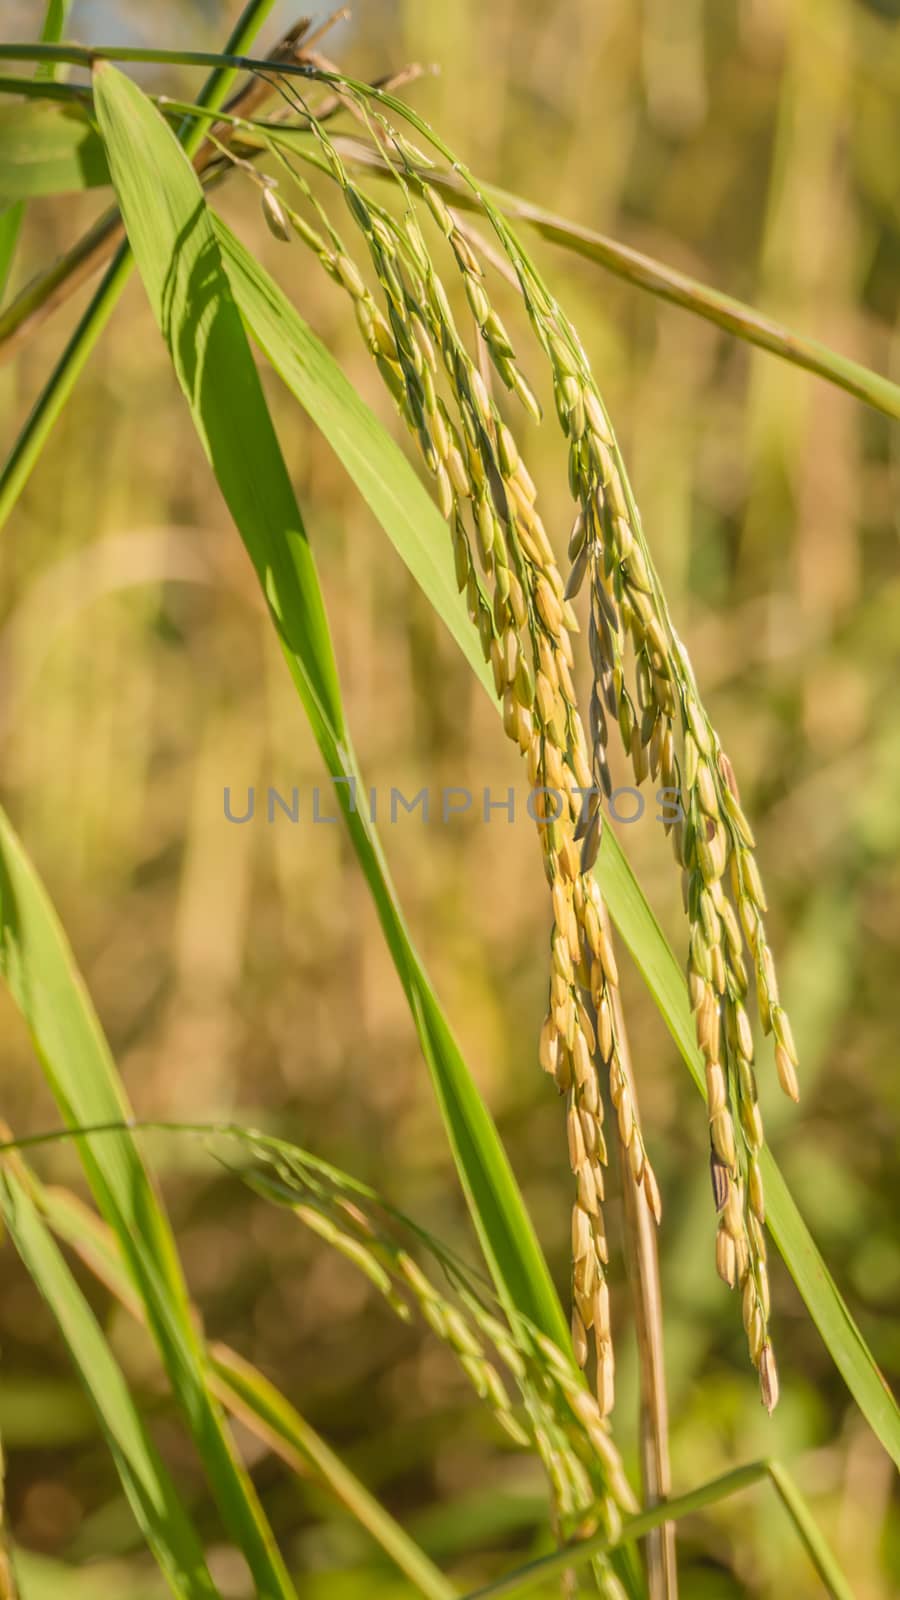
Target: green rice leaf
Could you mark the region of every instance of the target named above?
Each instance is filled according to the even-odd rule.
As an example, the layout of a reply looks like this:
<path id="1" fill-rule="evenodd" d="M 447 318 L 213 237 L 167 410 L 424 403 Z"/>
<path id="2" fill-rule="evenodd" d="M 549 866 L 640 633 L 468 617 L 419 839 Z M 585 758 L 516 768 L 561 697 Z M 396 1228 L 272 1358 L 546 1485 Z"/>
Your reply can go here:
<path id="1" fill-rule="evenodd" d="M 738 1467 L 681 1495 L 672 1496 L 624 1521 L 618 1539 L 642 1537 L 665 1521 L 677 1521 L 768 1479 L 782 1502 L 830 1600 L 854 1600 L 848 1583 L 826 1543 L 804 1499 L 787 1470 L 776 1461 L 761 1460 Z M 500 1596 L 520 1596 L 562 1580 L 567 1569 L 580 1566 L 596 1553 L 614 1548 L 614 1543 L 602 1534 L 560 1548 L 550 1556 L 540 1557 L 465 1596 L 463 1600 L 500 1600 Z"/>
<path id="2" fill-rule="evenodd" d="M 431 1073 L 457 1166 L 484 1253 L 508 1313 L 522 1312 L 560 1344 L 569 1338 L 562 1309 L 500 1138 L 456 1043 L 409 936 L 373 823 L 355 804 L 355 791 L 365 792 L 344 722 L 337 675 L 313 558 L 198 179 L 163 119 L 133 82 L 105 65 L 95 71 L 95 99 L 112 175 L 132 249 L 199 434 L 260 581 L 292 675 L 338 793 L 352 841 L 371 890 Z"/>
<path id="3" fill-rule="evenodd" d="M 58 194 L 65 194 L 109 183 L 109 175 L 102 143 L 86 109 L 81 105 L 37 101 L 0 106 L 0 203 Z"/>
<path id="4" fill-rule="evenodd" d="M 295 1600 L 294 1592 L 274 1544 L 249 1478 L 238 1460 L 218 1406 L 209 1392 L 206 1354 L 195 1328 L 169 1222 L 130 1133 L 79 1138 L 78 1149 L 98 1208 L 116 1234 L 130 1276 L 175 1395 L 190 1426 L 226 1527 L 245 1555 L 261 1595 L 268 1600 Z M 4 813 L 0 812 L 0 970 L 27 1024 L 44 1074 L 69 1127 L 130 1120 L 132 1113 L 98 1021 L 55 913 Z"/>
<path id="5" fill-rule="evenodd" d="M 0 301 L 4 295 L 14 258 L 24 214 L 23 200 L 32 192 L 52 193 L 55 189 L 27 190 L 19 196 L 10 185 L 9 176 L 11 169 L 31 165 L 33 181 L 35 165 L 45 165 L 47 153 L 36 161 L 32 154 L 31 142 L 18 133 L 21 117 L 31 108 L 19 106 L 14 110 L 15 128 L 6 130 L 11 136 L 4 145 L 3 124 L 0 124 L 0 171 L 3 175 L 0 208 Z M 71 0 L 48 0 L 41 33 L 42 42 L 55 43 L 62 37 Z M 57 70 L 54 65 L 40 64 L 35 72 L 35 82 L 52 82 Z M 39 144 L 42 136 L 34 129 L 34 144 Z M 0 113 L 0 118 L 5 118 L 8 113 Z"/>
<path id="6" fill-rule="evenodd" d="M 249 331 L 335 451 L 398 552 L 494 701 L 493 689 L 453 574 L 447 527 L 405 456 L 365 405 L 334 360 L 280 289 L 217 218 L 216 228 L 240 309 Z M 860 1408 L 886 1450 L 900 1463 L 900 1412 L 877 1365 L 829 1272 L 769 1151 L 763 1157 L 769 1228 L 830 1354 Z M 704 1077 L 683 973 L 609 825 L 604 828 L 597 871 L 611 913 L 698 1088 L 703 1092 Z"/>
<path id="7" fill-rule="evenodd" d="M 456 1591 L 436 1566 L 288 1400 L 259 1370 L 224 1344 L 216 1343 L 211 1348 L 212 1381 L 218 1396 L 230 1414 L 239 1418 L 297 1472 L 313 1472 L 428 1600 L 453 1600 Z M 41 1212 L 56 1234 L 69 1244 L 122 1304 L 137 1316 L 141 1316 L 112 1231 L 67 1189 L 44 1186 L 31 1173 L 30 1178 Z"/>
<path id="8" fill-rule="evenodd" d="M 0 211 L 0 300 L 4 295 L 14 257 L 24 213 L 24 203 L 19 201 Z"/>
<path id="9" fill-rule="evenodd" d="M 216 1346 L 213 1353 L 217 1372 L 229 1410 L 277 1441 L 281 1451 L 295 1457 L 298 1469 L 303 1464 L 310 1466 L 404 1573 L 429 1600 L 454 1600 L 457 1591 L 396 1521 L 268 1378 L 235 1352 L 223 1346 Z"/>
<path id="10" fill-rule="evenodd" d="M 830 383 L 890 417 L 900 419 L 900 385 L 818 341 L 780 323 L 765 312 L 724 293 L 624 243 L 546 209 L 520 195 L 480 182 L 479 189 L 507 219 L 526 222 L 537 234 L 567 252 L 578 255 L 635 286 L 682 309 L 759 348 Z M 454 207 L 480 212 L 480 203 L 457 173 L 432 171 L 428 178 Z M 342 154 L 352 163 L 385 175 L 384 159 L 368 142 L 342 135 L 336 142 Z M 300 143 L 306 136 L 287 130 L 275 136 L 281 144 Z"/>
<path id="11" fill-rule="evenodd" d="M 216 1600 L 218 1593 L 207 1569 L 201 1546 L 174 1486 L 144 1426 L 104 1334 L 27 1191 L 9 1161 L 0 1164 L 0 1210 L 10 1236 L 28 1272 L 53 1313 L 95 1409 L 133 1513 L 174 1594 L 188 1600 Z"/>
<path id="12" fill-rule="evenodd" d="M 448 530 L 431 498 L 398 445 L 380 425 L 321 341 L 316 337 L 273 279 L 255 260 L 218 215 L 211 216 L 237 305 L 248 331 L 328 441 L 429 601 L 442 619 L 486 691 L 493 693 L 491 676 L 455 582 Z"/>

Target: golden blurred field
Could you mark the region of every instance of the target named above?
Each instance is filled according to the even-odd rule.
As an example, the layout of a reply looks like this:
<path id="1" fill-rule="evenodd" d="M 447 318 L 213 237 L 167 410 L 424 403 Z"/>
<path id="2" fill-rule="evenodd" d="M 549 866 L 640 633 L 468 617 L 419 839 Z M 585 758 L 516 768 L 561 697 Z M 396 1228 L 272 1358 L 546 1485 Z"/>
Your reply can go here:
<path id="1" fill-rule="evenodd" d="M 8 527 L 0 556 L 0 736 L 4 803 L 53 894 L 140 1116 L 167 1119 L 235 1118 L 287 1134 L 363 1178 L 475 1259 L 465 1211 L 404 1000 L 343 830 L 311 822 L 312 787 L 327 781 L 136 280 L 130 286 Z M 793 1110 L 760 1071 L 771 1144 L 814 1236 L 883 1370 L 900 1370 L 900 1241 L 897 1224 L 900 763 L 900 427 L 841 392 L 537 240 L 536 258 L 579 328 L 619 435 L 669 600 L 756 828 L 784 994 L 801 1048 L 803 1103 Z M 858 0 L 558 0 L 359 0 L 327 42 L 340 67 L 369 78 L 412 61 L 438 64 L 407 95 L 481 177 L 659 257 L 884 373 L 900 379 L 900 4 Z M 149 1138 L 205 1325 L 267 1371 L 440 1561 L 486 1550 L 529 1552 L 545 1514 L 538 1468 L 524 1472 L 433 1340 L 398 1325 L 362 1279 L 178 1138 Z M 773 1299 L 783 1398 L 771 1422 L 760 1407 L 735 1304 L 715 1275 L 704 1110 L 637 974 L 621 963 L 646 1132 L 663 1190 L 662 1262 L 676 1491 L 761 1454 L 790 1461 L 860 1600 L 889 1600 L 900 1571 L 893 1470 L 850 1398 L 780 1261 L 773 1261 Z M 534 1058 L 546 987 L 548 899 L 530 821 L 428 825 L 402 815 L 383 835 L 415 939 L 495 1115 L 561 1286 L 567 1285 L 569 1182 L 560 1109 Z M 367 780 L 380 791 L 522 785 L 489 706 L 319 435 L 268 372 L 265 381 L 321 572 L 351 726 Z M 155 1595 L 122 1494 L 49 1315 L 8 1248 L 0 1307 L 0 1429 L 8 1459 L 7 1504 L 27 1598 Z M 776 1500 L 761 1488 L 684 1524 L 679 1537 L 682 1594 L 690 1600 L 818 1595 L 817 1581 Z M 359 1532 L 318 1490 L 295 1485 L 254 1445 L 262 1500 L 311 1600 L 403 1594 Z M 254 191 L 235 176 L 222 191 L 224 212 L 283 285 L 377 413 L 403 436 L 337 291 L 264 229 Z M 232 3 L 75 3 L 69 33 L 78 40 L 217 48 L 238 8 Z M 144 1343 L 92 1286 L 117 1351 L 204 1526 L 203 1486 Z M 11 442 L 87 298 L 82 290 L 0 372 L 4 440 Z M 679 957 L 686 949 L 677 877 L 653 808 L 618 834 Z M 22 1134 L 57 1122 L 21 1025 L 4 994 L 3 1118 Z M 93 194 L 30 206 L 13 289 L 74 241 L 106 200 Z M 526 423 L 520 439 L 561 555 L 571 514 L 559 433 Z M 618 1439 L 635 1462 L 637 1376 L 623 1263 L 611 1263 L 619 1356 Z M 35 37 L 42 5 L 0 2 L 0 36 Z M 267 786 L 301 790 L 302 822 L 264 819 Z M 78 1183 L 74 1157 L 61 1146 L 39 1157 L 47 1178 Z M 258 814 L 242 828 L 224 818 L 226 784 L 238 809 L 253 784 Z M 142 72 L 143 83 L 187 93 L 193 78 Z M 223 1549 L 216 1576 L 224 1596 L 241 1594 Z M 299 9 L 280 5 L 262 41 L 270 44 Z M 499 288 L 503 318 L 519 326 L 513 293 Z"/>

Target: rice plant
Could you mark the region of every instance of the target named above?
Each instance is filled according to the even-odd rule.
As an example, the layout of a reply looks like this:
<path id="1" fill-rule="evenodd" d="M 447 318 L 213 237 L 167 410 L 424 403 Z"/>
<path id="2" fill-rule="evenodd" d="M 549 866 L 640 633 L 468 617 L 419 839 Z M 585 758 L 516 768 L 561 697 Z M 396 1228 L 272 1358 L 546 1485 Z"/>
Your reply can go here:
<path id="1" fill-rule="evenodd" d="M 765 922 L 767 903 L 752 824 L 655 559 L 665 534 L 642 520 L 588 335 L 566 311 L 564 273 L 552 289 L 522 241 L 522 220 L 578 248 L 579 232 L 483 182 L 388 79 L 371 83 L 336 69 L 301 22 L 266 56 L 253 51 L 270 3 L 249 0 L 223 52 L 64 45 L 66 6 L 49 5 L 42 43 L 0 45 L 0 58 L 38 68 L 1 79 L 6 198 L 2 279 L 13 261 L 24 202 L 83 188 L 110 188 L 111 210 L 0 314 L 0 340 L 13 350 L 93 271 L 105 272 L 11 450 L 0 483 L 0 520 L 8 520 L 134 266 L 210 469 L 253 568 L 272 629 L 329 778 L 417 1036 L 486 1275 L 369 1187 L 296 1143 L 232 1123 L 209 1128 L 200 1103 L 185 1123 L 138 1123 L 54 908 L 11 824 L 0 814 L 2 970 L 63 1123 L 57 1131 L 8 1130 L 0 1151 L 0 1202 L 10 1239 L 53 1314 L 89 1397 L 143 1542 L 175 1595 L 299 1595 L 305 1575 L 282 1546 L 230 1419 L 342 1502 L 414 1591 L 437 1598 L 593 1588 L 608 1596 L 676 1596 L 678 1519 L 765 1477 L 776 1490 L 826 1592 L 845 1597 L 851 1589 L 783 1463 L 766 1459 L 671 1494 L 658 1249 L 668 1222 L 650 1120 L 640 1114 L 641 1060 L 632 1058 L 619 966 L 626 951 L 705 1100 L 717 1272 L 740 1299 L 740 1320 L 767 1415 L 792 1381 L 777 1365 L 766 1229 L 878 1445 L 900 1460 L 898 1409 L 766 1146 L 755 1071 L 754 1011 L 783 1093 L 796 1103 L 803 1079 Z M 315 497 L 300 510 L 250 340 L 326 439 L 488 696 L 522 764 L 547 889 L 546 1016 L 532 1055 L 565 1105 L 557 1158 L 570 1174 L 571 1238 L 568 1291 L 560 1297 L 507 1151 L 413 942 L 348 725 L 332 636 L 307 526 L 315 524 Z M 235 1179 L 281 1208 L 355 1268 L 403 1322 L 417 1317 L 449 1351 L 506 1445 L 541 1463 L 552 1551 L 499 1572 L 489 1560 L 447 1575 L 262 1373 L 202 1327 L 144 1140 L 200 1140 Z M 897 386 L 672 274 L 599 244 L 595 258 L 896 417 Z M 143 1328 L 202 1471 L 206 1506 L 192 1513 L 62 1245 Z M 606 817 L 623 764 L 662 807 L 685 913 L 681 958 L 674 957 Z M 307 274 L 321 274 L 393 405 L 410 449 L 404 453 L 302 318 Z M 645 1420 L 637 1472 L 620 1445 L 610 1245 L 632 1262 Z M 281 288 L 215 209 L 219 191 L 256 202 L 256 225 L 284 246 Z M 555 461 L 570 506 L 565 541 L 558 540 L 530 460 L 538 427 L 556 434 Z M 211 70 L 195 100 L 149 93 L 116 62 Z M 93 1205 L 42 1182 L 31 1163 L 58 1141 L 77 1150 Z M 242 1563 L 237 1589 L 218 1577 L 207 1510 Z M 14 1550 L 0 1591 L 16 1594 Z M 88 69 L 83 84 L 56 75 L 72 65 Z"/>

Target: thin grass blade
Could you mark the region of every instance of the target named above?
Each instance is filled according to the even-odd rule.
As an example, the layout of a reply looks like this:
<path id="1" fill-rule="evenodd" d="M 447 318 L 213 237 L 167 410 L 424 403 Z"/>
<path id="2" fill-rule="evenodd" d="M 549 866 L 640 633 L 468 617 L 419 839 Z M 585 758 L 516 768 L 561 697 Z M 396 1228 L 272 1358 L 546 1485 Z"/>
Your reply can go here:
<path id="1" fill-rule="evenodd" d="M 218 1344 L 211 1351 L 228 1410 L 266 1438 L 284 1459 L 293 1461 L 295 1470 L 311 1467 L 349 1511 L 428 1600 L 454 1600 L 457 1590 L 284 1396 L 274 1384 L 235 1351 Z"/>
<path id="2" fill-rule="evenodd" d="M 900 385 L 814 339 L 785 326 L 759 310 L 625 244 L 543 208 L 521 196 L 486 183 L 479 184 L 483 193 L 508 219 L 525 222 L 542 237 L 561 248 L 590 261 L 639 288 L 713 324 L 727 332 L 821 378 L 892 418 L 900 418 Z M 479 203 L 456 174 L 429 170 L 428 178 L 455 207 L 478 211 Z M 376 172 L 386 172 L 383 158 L 361 139 L 340 136 L 335 145 L 348 160 Z M 277 135 L 279 141 L 287 143 L 292 136 Z"/>
<path id="3" fill-rule="evenodd" d="M 24 202 L 19 201 L 8 206 L 0 212 L 0 302 L 4 296 L 15 254 L 24 213 Z"/>
<path id="4" fill-rule="evenodd" d="M 296 1473 L 313 1472 L 428 1600 L 454 1600 L 455 1589 L 422 1550 L 287 1399 L 259 1370 L 223 1343 L 210 1346 L 211 1379 L 218 1397 L 231 1416 L 237 1417 Z M 66 1189 L 42 1185 L 31 1173 L 29 1179 L 41 1212 L 55 1233 L 75 1250 L 89 1268 L 134 1317 L 141 1319 L 142 1311 L 125 1272 L 114 1234 L 93 1211 Z"/>
<path id="5" fill-rule="evenodd" d="M 88 112 L 81 104 L 63 104 L 36 100 L 31 103 L 0 106 L 0 202 L 5 203 L 42 196 L 63 195 L 110 183 L 102 144 Z"/>
<path id="6" fill-rule="evenodd" d="M 114 1230 L 174 1392 L 191 1429 L 226 1527 L 244 1554 L 261 1595 L 270 1600 L 294 1600 L 294 1592 L 249 1479 L 235 1454 L 217 1403 L 209 1391 L 206 1353 L 194 1326 L 187 1293 L 169 1223 L 131 1134 L 124 1132 L 95 1140 L 87 1136 L 78 1140 L 79 1152 L 99 1210 Z M 39 1060 L 65 1120 L 70 1126 L 129 1121 L 132 1113 L 100 1027 L 56 916 L 4 813 L 0 816 L 0 970 L 29 1028 Z"/>
<path id="7" fill-rule="evenodd" d="M 615 1543 L 598 1535 L 564 1547 L 550 1555 L 536 1560 L 465 1596 L 465 1600 L 500 1600 L 501 1596 L 520 1596 L 563 1579 L 567 1571 L 582 1565 L 594 1555 L 614 1549 L 622 1540 L 642 1538 L 665 1521 L 675 1522 L 700 1511 L 768 1478 L 774 1485 L 806 1549 L 827 1594 L 834 1600 L 854 1600 L 852 1592 L 799 1491 L 783 1467 L 776 1463 L 764 1460 L 737 1468 L 686 1493 L 669 1499 L 626 1520 Z"/>
<path id="8" fill-rule="evenodd" d="M 0 1164 L 0 1209 L 9 1234 L 30 1275 L 52 1311 L 95 1409 L 125 1492 L 138 1523 L 174 1594 L 187 1600 L 217 1600 L 218 1593 L 209 1574 L 201 1546 L 179 1496 L 141 1420 L 123 1376 L 100 1327 L 11 1161 Z"/>
<path id="9" fill-rule="evenodd" d="M 29 191 L 19 194 L 9 187 L 10 151 L 2 149 L 2 132 L 0 132 L 0 170 L 3 174 L 3 192 L 0 198 L 0 206 L 6 207 L 0 215 L 0 303 L 3 299 L 15 255 L 24 214 L 24 207 L 20 202 L 27 197 Z M 71 0 L 48 0 L 40 37 L 44 43 L 56 43 L 62 37 Z M 45 82 L 52 81 L 57 68 L 51 64 L 40 64 L 36 70 L 35 80 Z M 23 152 L 21 139 L 18 148 L 28 158 L 30 146 L 26 139 Z M 17 107 L 18 117 L 31 108 Z"/>

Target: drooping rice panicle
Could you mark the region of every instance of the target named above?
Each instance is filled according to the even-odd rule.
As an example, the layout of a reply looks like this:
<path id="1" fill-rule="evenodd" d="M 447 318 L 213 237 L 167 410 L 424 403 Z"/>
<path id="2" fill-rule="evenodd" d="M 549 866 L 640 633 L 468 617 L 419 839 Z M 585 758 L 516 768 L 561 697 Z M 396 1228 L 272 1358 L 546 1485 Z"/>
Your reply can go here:
<path id="1" fill-rule="evenodd" d="M 689 932 L 688 980 L 707 1072 L 712 1180 L 718 1218 L 716 1262 L 725 1281 L 741 1287 L 743 1320 L 767 1407 L 777 1398 L 777 1379 L 768 1331 L 769 1297 L 764 1231 L 765 1207 L 758 1158 L 763 1136 L 753 1065 L 752 1034 L 746 1008 L 749 955 L 762 1027 L 775 1033 L 777 1074 L 785 1091 L 796 1099 L 796 1057 L 788 1019 L 779 1004 L 774 967 L 764 928 L 765 900 L 734 775 L 703 707 L 686 651 L 672 624 L 611 425 L 576 333 L 522 249 L 513 231 L 431 129 L 398 101 L 347 81 L 339 90 L 361 113 L 407 199 L 407 229 L 439 315 L 437 337 L 463 422 L 469 478 L 449 493 L 438 473 L 439 500 L 453 524 L 457 571 L 494 664 L 507 730 L 521 743 L 540 786 L 554 788 L 555 754 L 574 773 L 576 748 L 591 776 L 578 788 L 593 789 L 567 842 L 581 841 L 581 872 L 568 873 L 566 840 L 554 858 L 560 828 L 546 817 L 545 862 L 555 899 L 550 1012 L 542 1039 L 542 1058 L 570 1093 L 570 1148 L 581 1184 L 575 1208 L 595 1217 L 576 1125 L 584 1132 L 586 1107 L 575 1052 L 583 1053 L 578 988 L 593 1001 L 595 1048 L 606 1038 L 603 999 L 612 976 L 588 938 L 578 937 L 581 957 L 590 949 L 590 985 L 566 931 L 569 881 L 575 927 L 585 931 L 593 898 L 582 882 L 595 857 L 601 826 L 601 795 L 612 790 L 606 750 L 612 720 L 639 783 L 650 774 L 681 800 L 682 816 L 669 829 L 682 873 Z M 498 466 L 503 425 L 491 404 L 480 419 L 483 382 L 455 336 L 445 340 L 448 308 L 412 213 L 411 194 L 424 197 L 452 249 L 494 368 L 533 414 L 537 404 L 517 365 L 509 335 L 493 314 L 473 239 L 462 235 L 429 175 L 430 159 L 415 151 L 387 118 L 386 110 L 411 122 L 480 199 L 518 279 L 529 321 L 550 363 L 557 413 L 569 447 L 569 482 L 578 510 L 570 541 L 570 582 L 560 590 L 559 575 L 534 507 L 533 486 L 523 499 L 521 470 L 499 474 L 507 498 L 499 503 L 489 465 Z M 572 624 L 571 602 L 589 575 L 591 608 L 589 643 L 594 672 L 589 763 L 583 735 L 573 743 L 567 707 L 565 732 L 552 726 L 555 700 L 566 698 L 543 668 L 532 610 L 554 646 Z M 586 1289 L 601 1285 L 591 1316 L 599 1351 L 606 1351 L 602 1223 L 590 1220 L 591 1251 L 585 1257 L 586 1225 L 576 1214 L 573 1334 L 580 1355 L 586 1354 Z M 610 1089 L 635 1176 L 647 1175 L 648 1199 L 655 1187 L 611 1040 Z M 482 570 L 494 580 L 492 628 L 484 621 L 484 592 L 476 589 L 461 500 L 476 510 L 488 499 L 498 520 L 484 515 Z M 528 633 L 535 681 L 527 740 L 505 666 L 520 654 Z M 516 641 L 506 645 L 506 571 L 524 588 L 527 603 L 511 616 Z M 326 153 L 326 165 L 348 196 L 358 193 L 334 155 Z M 603 1398 L 606 1381 L 602 1356 L 598 1364 L 598 1391 Z M 595 1115 L 591 1139 L 603 1134 Z"/>
<path id="2" fill-rule="evenodd" d="M 606 1153 L 597 1058 L 606 1066 L 622 1144 L 658 1218 L 660 1196 L 619 1058 L 609 987 L 619 981 L 598 887 L 590 871 L 599 845 L 601 818 L 598 808 L 584 802 L 592 786 L 585 736 L 575 701 L 569 633 L 576 624 L 536 503 L 536 492 L 516 446 L 457 330 L 448 299 L 410 205 L 400 224 L 351 182 L 324 134 L 329 166 L 366 241 L 388 314 L 384 318 L 329 221 L 326 240 L 303 223 L 296 229 L 354 300 L 362 333 L 436 483 L 438 503 L 451 525 L 457 578 L 493 670 L 505 728 L 526 758 L 553 905 L 550 1006 L 540 1041 L 540 1061 L 567 1096 L 568 1149 L 577 1190 L 573 1211 L 573 1342 L 580 1362 L 588 1358 L 588 1333 L 593 1329 L 598 1395 L 605 1413 L 614 1403 L 614 1368 L 606 1271 L 608 1252 L 602 1210 Z M 480 265 L 435 192 L 425 194 L 466 278 L 469 302 L 491 332 L 502 376 L 533 413 L 536 405 L 486 300 Z M 450 398 L 449 408 L 437 391 L 437 350 L 441 356 Z M 307 181 L 285 161 L 308 200 L 312 198 Z"/>
<path id="3" fill-rule="evenodd" d="M 763 1134 L 753 1069 L 752 1036 L 744 1002 L 749 986 L 745 955 L 752 959 L 759 1016 L 765 1032 L 775 1032 L 777 1073 L 784 1092 L 797 1099 L 796 1053 L 787 1016 L 779 1004 L 774 966 L 764 929 L 765 900 L 753 851 L 754 839 L 741 807 L 734 773 L 702 704 L 687 653 L 672 624 L 615 437 L 577 333 L 532 266 L 511 227 L 484 196 L 472 175 L 416 115 L 392 100 L 390 107 L 425 135 L 479 199 L 517 275 L 531 325 L 550 362 L 558 414 L 569 443 L 569 482 L 580 509 L 573 532 L 573 567 L 566 593 L 571 598 L 591 572 L 591 646 L 596 688 L 591 707 L 592 765 L 601 788 L 610 784 L 605 757 L 606 716 L 614 717 L 639 784 L 650 771 L 681 799 L 685 818 L 672 830 L 690 924 L 689 982 L 707 1069 L 713 1185 L 719 1219 L 717 1262 L 727 1281 L 739 1283 L 750 1355 L 759 1370 L 762 1399 L 770 1411 L 777 1400 L 777 1372 L 768 1332 L 769 1297 L 764 1230 L 765 1208 L 758 1156 Z M 625 637 L 632 647 L 638 716 L 626 683 Z"/>

